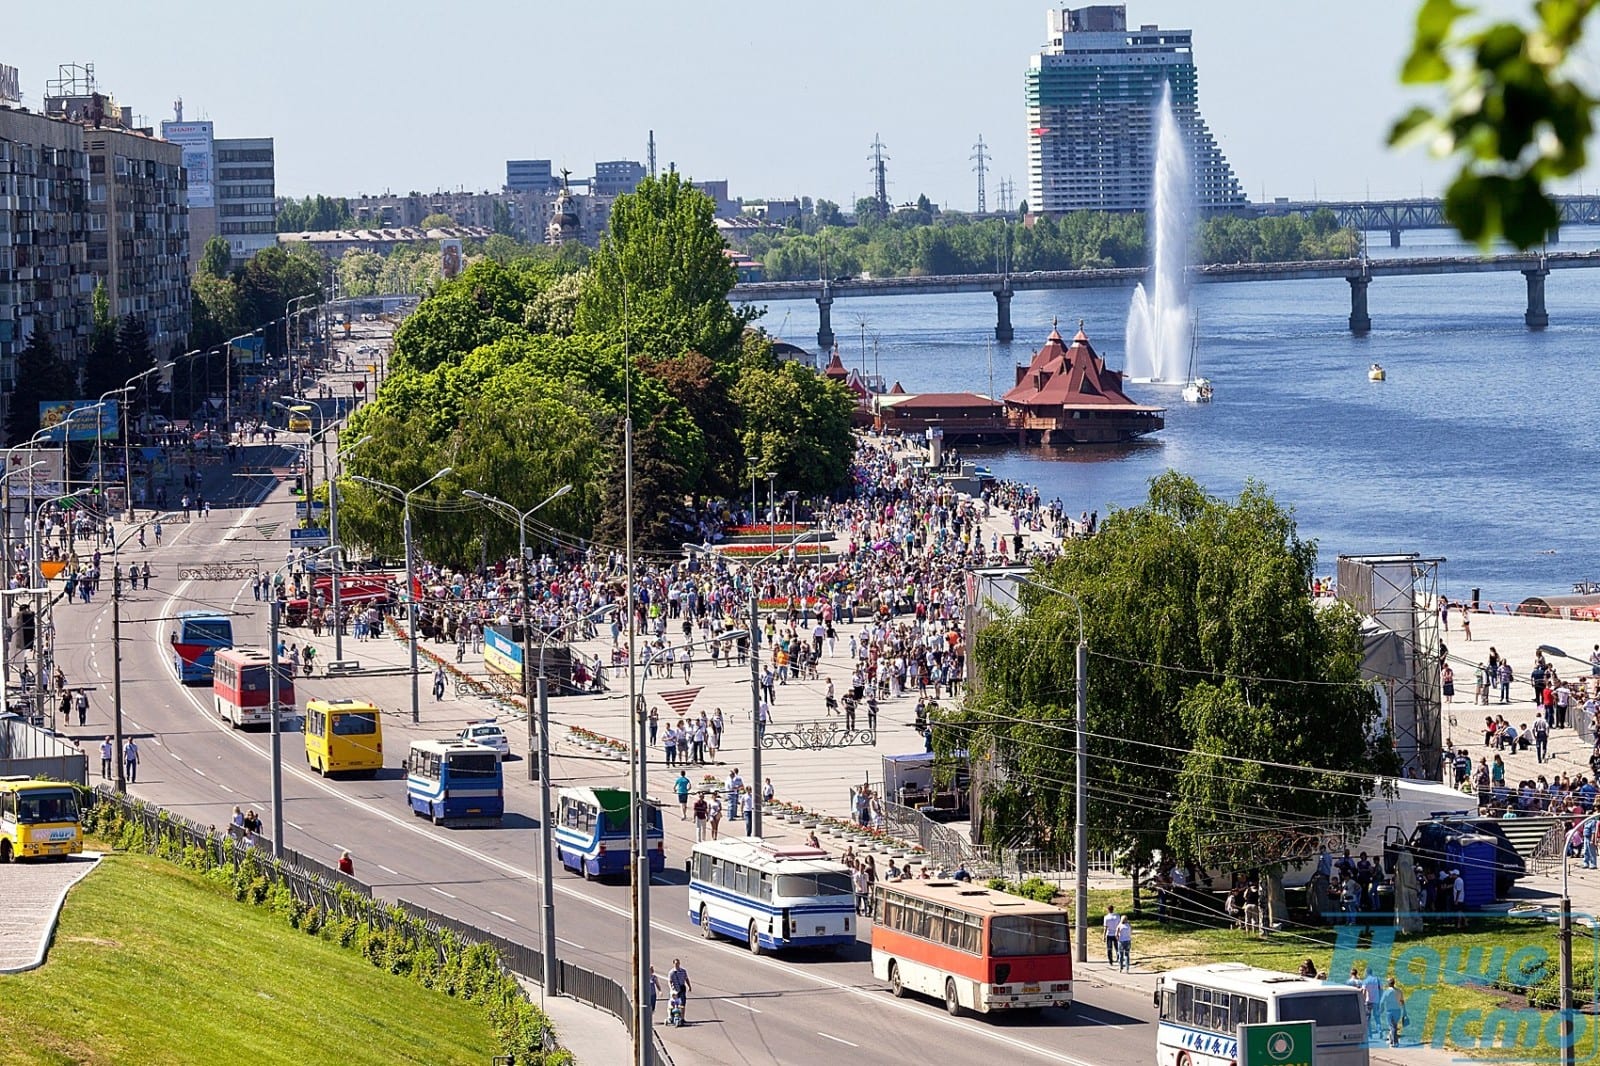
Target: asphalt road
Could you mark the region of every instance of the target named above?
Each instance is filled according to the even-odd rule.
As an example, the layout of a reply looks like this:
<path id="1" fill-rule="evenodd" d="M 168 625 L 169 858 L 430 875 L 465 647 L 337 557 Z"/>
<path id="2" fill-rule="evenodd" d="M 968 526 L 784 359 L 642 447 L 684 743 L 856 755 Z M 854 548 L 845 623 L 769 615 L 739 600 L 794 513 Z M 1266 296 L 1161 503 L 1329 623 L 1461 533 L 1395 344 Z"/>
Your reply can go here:
<path id="1" fill-rule="evenodd" d="M 933 1000 L 895 1000 L 872 976 L 865 941 L 838 956 L 753 957 L 732 941 L 704 942 L 688 921 L 682 862 L 691 833 L 668 814 L 668 870 L 651 889 L 651 957 L 661 975 L 681 956 L 694 984 L 687 1028 L 670 1031 L 666 1042 L 679 1064 L 838 1063 L 1005 1061 L 1012 1064 L 1091 1063 L 1101 1066 L 1147 1063 L 1153 1056 L 1154 1028 L 1148 996 L 1093 981 L 1096 963 L 1079 976 L 1075 1007 L 1030 1018 L 951 1018 Z M 286 844 L 331 862 L 346 848 L 355 856 L 358 874 L 385 897 L 401 897 L 526 942 L 538 944 L 537 796 L 520 759 L 508 763 L 507 817 L 502 829 L 445 829 L 410 815 L 398 762 L 411 738 L 454 734 L 473 709 L 468 702 L 433 703 L 425 687 L 423 722 L 414 727 L 409 715 L 409 678 L 392 676 L 297 680 L 298 698 L 360 696 L 387 708 L 384 725 L 390 767 L 378 780 L 326 781 L 307 771 L 299 733 L 283 735 Z M 244 496 L 239 507 L 214 509 L 209 521 L 167 525 L 162 549 L 122 548 L 123 556 L 154 562 L 152 589 L 123 597 L 124 728 L 140 742 L 143 758 L 134 794 L 202 822 L 226 825 L 234 805 L 255 808 L 269 824 L 269 740 L 264 733 L 231 730 L 210 712 L 210 689 L 180 687 L 171 674 L 167 639 L 175 612 L 203 605 L 235 609 L 236 642 L 266 644 L 266 612 L 241 583 L 180 580 L 180 568 L 197 562 L 256 558 L 275 566 L 284 558 L 293 511 L 287 488 L 231 477 L 225 466 L 205 472 L 214 499 Z M 561 952 L 627 985 L 630 950 L 629 891 L 627 884 L 591 884 L 559 871 L 554 875 Z M 61 609 L 58 618 L 58 657 L 72 682 L 98 685 L 88 728 L 66 728 L 90 749 L 109 729 L 112 648 L 110 597 Z M 552 778 L 560 783 L 624 783 L 624 764 L 569 756 L 553 761 Z M 247 449 L 246 466 L 285 465 L 281 451 L 260 445 Z M 271 497 L 259 508 L 247 505 L 265 486 Z M 513 751 L 526 746 L 525 732 L 512 730 Z M 212 487 L 240 486 L 226 496 Z"/>

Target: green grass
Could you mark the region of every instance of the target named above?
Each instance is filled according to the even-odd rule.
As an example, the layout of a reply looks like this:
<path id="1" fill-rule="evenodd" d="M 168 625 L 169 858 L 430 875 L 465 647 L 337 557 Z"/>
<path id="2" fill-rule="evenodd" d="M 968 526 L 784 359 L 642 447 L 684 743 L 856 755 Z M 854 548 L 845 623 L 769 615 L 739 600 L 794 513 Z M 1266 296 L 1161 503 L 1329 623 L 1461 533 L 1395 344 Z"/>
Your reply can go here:
<path id="1" fill-rule="evenodd" d="M 359 954 L 292 929 L 270 910 L 235 902 L 225 887 L 152 856 L 113 854 L 70 892 L 46 965 L 26 974 L 0 976 L 0 1017 L 5 1018 L 0 1064 L 209 1064 L 221 1062 L 307 1066 L 311 1064 L 488 1063 L 496 1044 L 483 1009 L 375 968 Z"/>

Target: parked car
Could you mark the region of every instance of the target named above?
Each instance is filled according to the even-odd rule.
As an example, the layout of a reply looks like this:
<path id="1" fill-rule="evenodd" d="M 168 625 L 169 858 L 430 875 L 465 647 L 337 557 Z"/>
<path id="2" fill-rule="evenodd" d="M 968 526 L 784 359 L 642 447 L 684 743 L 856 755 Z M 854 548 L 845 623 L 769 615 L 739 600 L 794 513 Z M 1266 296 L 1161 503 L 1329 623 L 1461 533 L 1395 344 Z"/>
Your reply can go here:
<path id="1" fill-rule="evenodd" d="M 509 755 L 510 750 L 509 741 L 501 726 L 493 719 L 470 723 L 458 735 L 460 740 L 493 749 L 503 757 Z"/>

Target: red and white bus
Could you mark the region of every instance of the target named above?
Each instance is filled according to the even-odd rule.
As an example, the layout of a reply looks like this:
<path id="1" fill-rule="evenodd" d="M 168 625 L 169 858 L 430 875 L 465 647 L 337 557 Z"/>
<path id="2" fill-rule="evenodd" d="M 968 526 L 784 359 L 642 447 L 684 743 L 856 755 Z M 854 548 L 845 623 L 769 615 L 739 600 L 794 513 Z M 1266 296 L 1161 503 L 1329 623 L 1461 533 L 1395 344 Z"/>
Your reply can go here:
<path id="1" fill-rule="evenodd" d="M 874 977 L 887 983 L 896 998 L 913 991 L 941 998 L 951 1015 L 971 1011 L 1032 1010 L 1050 1006 L 1070 1007 L 1073 992 L 1070 927 L 1065 912 L 1053 906 L 959 880 L 884 882 L 876 887 L 871 952 Z"/>
<path id="2" fill-rule="evenodd" d="M 213 688 L 216 713 L 236 728 L 242 725 L 271 724 L 270 687 L 271 658 L 266 650 L 252 647 L 236 647 L 216 652 L 213 670 Z M 287 661 L 278 664 L 278 702 L 281 708 L 293 708 L 295 704 L 294 682 Z"/>

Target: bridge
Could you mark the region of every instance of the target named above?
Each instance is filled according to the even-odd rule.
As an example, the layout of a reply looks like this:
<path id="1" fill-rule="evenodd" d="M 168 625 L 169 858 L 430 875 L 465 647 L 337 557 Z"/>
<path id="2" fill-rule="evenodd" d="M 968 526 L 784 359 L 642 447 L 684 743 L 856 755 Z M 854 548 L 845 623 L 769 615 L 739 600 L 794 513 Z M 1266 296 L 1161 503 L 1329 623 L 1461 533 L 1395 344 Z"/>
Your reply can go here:
<path id="1" fill-rule="evenodd" d="M 1442 200 L 1431 197 L 1381 201 L 1279 201 L 1251 205 L 1222 212 L 1254 218 L 1313 213 L 1321 208 L 1332 211 L 1341 227 L 1348 227 L 1363 231 L 1388 231 L 1391 247 L 1398 248 L 1402 230 L 1454 228 L 1444 217 Z M 1553 197 L 1558 207 L 1560 225 L 1600 225 L 1600 196 L 1569 195 Z M 1552 244 L 1559 239 L 1559 227 L 1548 236 Z"/>
<path id="2" fill-rule="evenodd" d="M 1550 323 L 1545 304 L 1545 280 L 1552 270 L 1600 267 L 1600 252 L 1508 254 L 1485 257 L 1424 257 L 1306 261 L 1263 264 L 1215 264 L 1188 268 L 1190 284 L 1325 279 L 1344 279 L 1351 289 L 1350 331 L 1361 336 L 1372 329 L 1367 297 L 1372 279 L 1385 277 L 1520 271 L 1526 281 L 1525 325 L 1540 330 Z M 893 296 L 992 292 L 997 306 L 996 340 L 1009 343 L 1014 337 L 1009 305 L 1016 291 L 1117 287 L 1130 287 L 1145 280 L 1148 267 L 1073 270 L 838 280 L 739 283 L 730 293 L 730 301 L 747 304 L 770 300 L 814 299 L 819 309 L 818 347 L 823 353 L 832 349 L 835 337 L 831 328 L 831 306 L 835 299 L 870 296 Z"/>

